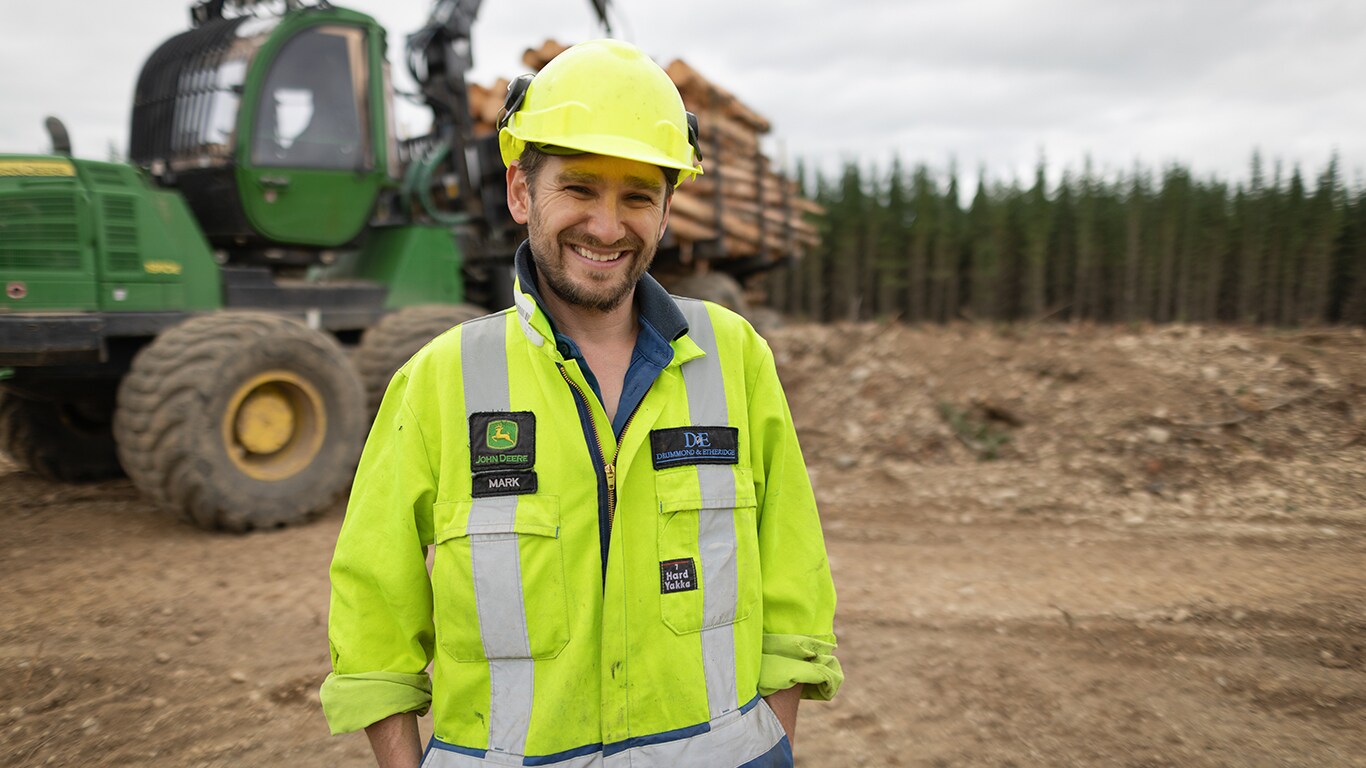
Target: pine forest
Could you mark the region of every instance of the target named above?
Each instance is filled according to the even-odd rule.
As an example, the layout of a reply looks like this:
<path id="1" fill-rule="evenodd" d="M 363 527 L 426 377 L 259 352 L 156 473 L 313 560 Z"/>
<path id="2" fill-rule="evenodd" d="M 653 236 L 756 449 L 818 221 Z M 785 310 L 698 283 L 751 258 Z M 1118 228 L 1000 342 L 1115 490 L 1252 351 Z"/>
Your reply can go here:
<path id="1" fill-rule="evenodd" d="M 1196 176 L 1178 164 L 1156 171 L 1139 168 L 1118 178 L 1103 178 L 1088 166 L 1050 185 L 1046 165 L 1040 161 L 1031 184 L 992 182 L 980 176 L 969 202 L 956 173 L 936 174 L 923 164 L 908 170 L 895 161 L 888 172 L 847 164 L 838 179 L 806 179 L 806 189 L 828 212 L 817 220 L 821 244 L 767 280 L 771 303 L 791 315 L 814 320 L 898 319 L 906 322 L 1072 320 L 1106 322 L 1183 322 L 1281 325 L 1366 324 L 1366 189 L 1345 182 L 1336 157 L 1314 175 L 1276 165 L 1271 168 L 1254 154 L 1248 180 L 1236 184 Z"/>

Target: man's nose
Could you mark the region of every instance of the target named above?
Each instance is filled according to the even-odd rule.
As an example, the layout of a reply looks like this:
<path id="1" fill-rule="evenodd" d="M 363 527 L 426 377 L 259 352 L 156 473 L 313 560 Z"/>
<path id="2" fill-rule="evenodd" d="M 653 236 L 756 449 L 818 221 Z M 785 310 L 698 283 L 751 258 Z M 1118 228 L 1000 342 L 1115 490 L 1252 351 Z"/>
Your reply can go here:
<path id="1" fill-rule="evenodd" d="M 592 207 L 586 227 L 589 234 L 596 238 L 604 244 L 614 244 L 625 238 L 626 232 L 623 216 L 619 206 L 612 202 L 600 201 Z"/>

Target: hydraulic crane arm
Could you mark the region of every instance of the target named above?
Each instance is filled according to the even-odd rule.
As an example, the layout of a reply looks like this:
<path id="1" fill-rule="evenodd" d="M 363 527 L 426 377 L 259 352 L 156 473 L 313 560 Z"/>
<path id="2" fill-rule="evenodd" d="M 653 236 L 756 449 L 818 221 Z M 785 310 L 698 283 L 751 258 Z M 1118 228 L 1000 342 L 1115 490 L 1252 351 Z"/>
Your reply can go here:
<path id="1" fill-rule="evenodd" d="M 425 26 L 407 37 L 406 56 L 409 72 L 420 87 L 425 100 L 434 113 L 433 133 L 444 141 L 456 141 L 463 146 L 472 135 L 473 120 L 469 112 L 465 75 L 472 66 L 471 29 L 483 0 L 437 0 Z"/>
<path id="2" fill-rule="evenodd" d="M 473 66 L 471 30 L 484 0 L 436 0 L 425 26 L 406 38 L 406 63 L 414 81 L 419 84 L 424 100 L 433 112 L 432 136 L 437 145 L 449 148 L 449 161 L 461 188 L 475 190 L 465 149 L 473 145 L 474 119 L 469 109 L 466 75 Z M 599 21 L 610 34 L 607 10 L 610 0 L 590 0 Z M 469 208 L 478 205 L 477 195 L 466 195 L 466 210 L 476 215 L 481 212 Z"/>
<path id="3" fill-rule="evenodd" d="M 426 26 L 407 37 L 407 64 L 414 81 L 420 85 L 424 98 L 435 114 L 434 133 L 445 138 L 457 138 L 467 141 L 472 136 L 473 120 L 469 112 L 465 76 L 472 67 L 471 29 L 484 0 L 436 0 Z M 595 14 L 609 36 L 612 32 L 607 12 L 610 0 L 590 0 Z"/>

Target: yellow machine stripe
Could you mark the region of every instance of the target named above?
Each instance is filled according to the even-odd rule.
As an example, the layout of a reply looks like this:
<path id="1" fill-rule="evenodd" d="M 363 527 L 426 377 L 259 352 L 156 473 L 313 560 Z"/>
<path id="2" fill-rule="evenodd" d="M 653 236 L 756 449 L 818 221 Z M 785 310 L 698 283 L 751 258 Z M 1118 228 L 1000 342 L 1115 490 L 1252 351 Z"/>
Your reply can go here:
<path id="1" fill-rule="evenodd" d="M 59 159 L 31 159 L 27 160 L 0 160 L 0 177 L 68 177 L 75 176 L 74 166 L 70 161 Z"/>

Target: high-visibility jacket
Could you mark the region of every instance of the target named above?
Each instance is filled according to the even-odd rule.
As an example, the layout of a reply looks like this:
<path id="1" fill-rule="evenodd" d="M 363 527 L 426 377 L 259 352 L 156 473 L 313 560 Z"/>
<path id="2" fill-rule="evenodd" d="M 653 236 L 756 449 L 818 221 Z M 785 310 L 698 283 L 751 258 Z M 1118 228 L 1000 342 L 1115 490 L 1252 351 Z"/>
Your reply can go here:
<path id="1" fill-rule="evenodd" d="M 516 307 L 454 328 L 429 344 L 394 376 L 365 448 L 333 561 L 329 636 L 334 670 L 322 687 L 323 708 L 334 733 L 356 730 L 395 713 L 433 709 L 435 731 L 423 766 L 542 765 L 585 766 L 761 766 L 786 764 L 791 751 L 776 718 L 760 697 L 802 682 L 806 698 L 829 699 L 844 679 L 832 652 L 835 596 L 814 499 L 770 349 L 744 320 L 715 304 L 668 297 L 648 275 L 638 287 L 679 303 L 688 331 L 672 341 L 673 359 L 653 383 L 617 439 L 577 363 L 560 355 L 546 316 L 518 283 Z M 601 557 L 598 509 L 605 502 L 611 526 L 606 568 Z"/>

